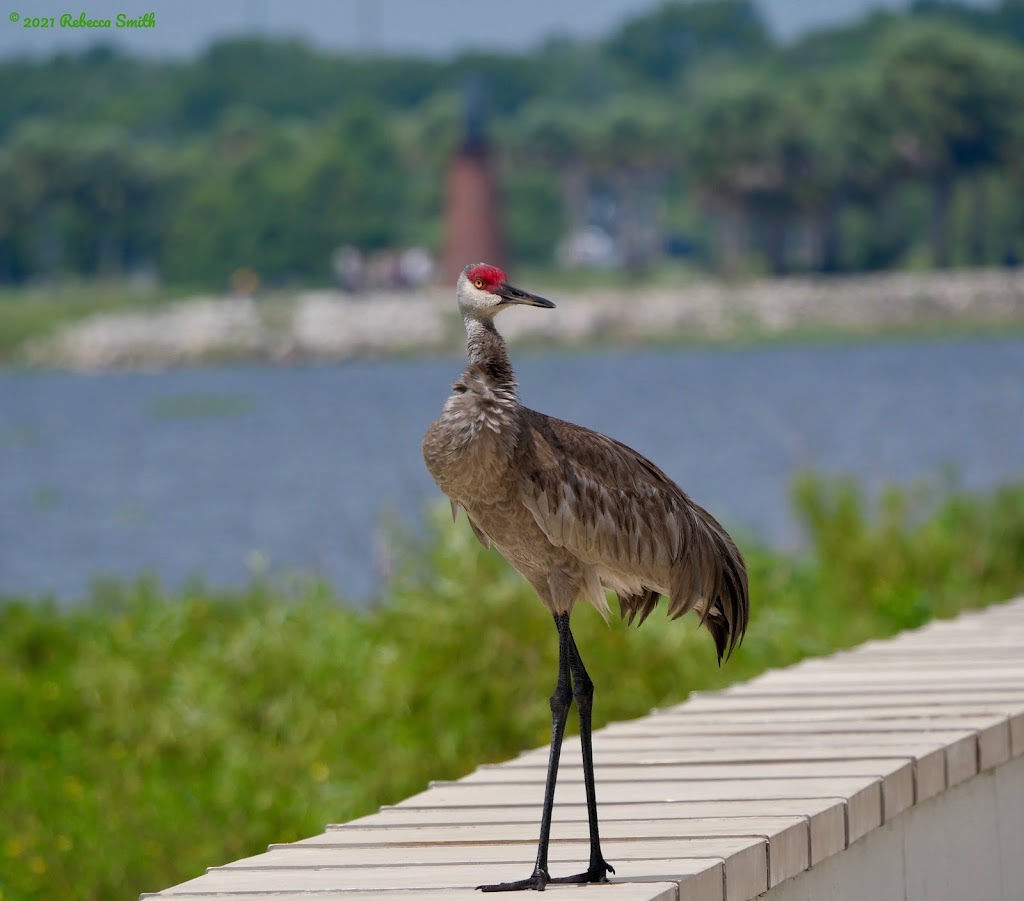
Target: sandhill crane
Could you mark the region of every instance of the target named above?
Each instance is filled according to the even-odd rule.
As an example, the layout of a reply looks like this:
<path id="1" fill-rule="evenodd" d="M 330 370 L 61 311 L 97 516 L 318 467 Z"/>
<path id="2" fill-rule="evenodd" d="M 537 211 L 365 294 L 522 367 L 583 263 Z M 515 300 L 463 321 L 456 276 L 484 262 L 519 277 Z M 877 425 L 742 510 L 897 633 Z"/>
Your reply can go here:
<path id="1" fill-rule="evenodd" d="M 672 619 L 694 610 L 714 639 L 720 663 L 743 638 L 750 610 L 744 558 L 727 532 L 653 463 L 623 444 L 588 429 L 530 410 L 519 403 L 514 373 L 505 344 L 494 325 L 495 315 L 513 303 L 554 309 L 553 302 L 510 286 L 502 269 L 485 264 L 468 265 L 458 279 L 457 297 L 467 333 L 468 366 L 456 381 L 439 418 L 429 427 L 421 446 L 428 470 L 451 503 L 453 518 L 464 508 L 474 533 L 485 547 L 494 546 L 527 580 L 553 616 L 558 631 L 559 663 L 556 686 L 551 699 L 552 733 L 536 865 L 532 874 L 524 880 L 478 887 L 486 891 L 543 890 L 547 884 L 604 882 L 613 870 L 601 853 L 596 805 L 591 734 L 593 687 L 569 627 L 570 615 L 577 599 L 588 599 L 607 620 L 609 609 L 605 588 L 617 593 L 621 616 L 642 624 L 664 594 Z M 548 849 L 555 784 L 567 713 L 574 698 L 578 708 L 590 837 L 590 862 L 586 872 L 553 879 L 548 872 Z"/>

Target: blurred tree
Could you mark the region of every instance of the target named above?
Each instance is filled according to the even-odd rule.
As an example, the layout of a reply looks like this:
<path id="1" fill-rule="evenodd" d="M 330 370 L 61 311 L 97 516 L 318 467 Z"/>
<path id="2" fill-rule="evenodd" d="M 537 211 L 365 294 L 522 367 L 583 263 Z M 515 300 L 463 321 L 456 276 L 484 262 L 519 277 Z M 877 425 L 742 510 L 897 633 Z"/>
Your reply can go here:
<path id="1" fill-rule="evenodd" d="M 441 175 L 455 151 L 464 125 L 464 97 L 457 91 L 437 91 L 426 101 L 396 118 L 394 131 L 402 166 L 407 174 L 404 206 L 406 219 L 402 226 L 402 236 L 408 244 L 436 248 L 442 245 L 441 215 L 444 180 Z"/>
<path id="2" fill-rule="evenodd" d="M 814 268 L 824 272 L 836 272 L 849 264 L 842 232 L 843 213 L 853 204 L 876 214 L 897 177 L 898 158 L 895 143 L 895 123 L 892 109 L 884 97 L 882 81 L 872 69 L 844 70 L 802 83 L 801 95 L 806 112 L 811 151 L 800 200 L 812 223 L 816 259 Z"/>
<path id="3" fill-rule="evenodd" d="M 507 115 L 516 113 L 522 105 L 544 90 L 540 71 L 530 63 L 524 64 L 521 57 L 485 52 L 472 52 L 459 55 L 447 66 L 446 79 L 449 88 L 462 89 L 469 84 L 478 84 L 483 95 L 484 94 L 489 115 Z"/>
<path id="4" fill-rule="evenodd" d="M 886 9 L 875 9 L 860 19 L 839 27 L 812 31 L 799 37 L 789 46 L 781 50 L 778 56 L 781 68 L 792 73 L 812 77 L 817 72 L 849 68 L 864 68 L 868 60 L 873 60 L 877 53 L 878 45 L 892 29 L 898 27 L 905 19 L 905 15 Z"/>
<path id="5" fill-rule="evenodd" d="M 28 119 L 43 118 L 59 121 L 62 125 L 83 124 L 108 124 L 130 129 L 136 134 L 152 134 L 164 127 L 171 117 L 179 88 L 182 64 L 139 60 L 104 46 L 98 46 L 76 55 L 62 53 L 45 62 L 17 58 L 0 63 L 0 140 Z"/>
<path id="6" fill-rule="evenodd" d="M 953 186 L 958 177 L 969 177 L 980 191 L 985 183 L 979 176 L 1005 159 L 1015 124 L 1024 113 L 1023 73 L 1020 55 L 1001 41 L 969 34 L 948 25 L 930 25 L 903 29 L 892 36 L 881 50 L 881 73 L 885 97 L 898 124 L 896 135 L 897 150 L 908 174 L 928 184 L 932 192 L 931 241 L 934 265 L 942 267 L 951 263 L 949 216 Z M 974 230 L 984 229 L 984 194 L 978 193 L 975 201 L 981 208 L 974 218 Z M 971 244 L 977 248 L 982 242 L 976 233 Z"/>
<path id="7" fill-rule="evenodd" d="M 1004 0 L 992 12 L 995 32 L 1006 37 L 1011 37 L 1020 42 L 1024 42 L 1024 0 Z"/>
<path id="8" fill-rule="evenodd" d="M 510 254 L 517 263 L 549 264 L 553 262 L 553 253 L 565 231 L 565 213 L 558 177 L 549 170 L 537 168 L 524 169 L 512 167 L 505 173 L 502 195 L 505 201 L 503 208 L 503 230 Z"/>
<path id="9" fill-rule="evenodd" d="M 590 169 L 602 177 L 614 203 L 615 214 L 612 227 L 623 260 L 630 269 L 640 269 L 659 257 L 665 242 L 663 208 L 661 197 L 670 173 L 681 168 L 682 158 L 675 126 L 674 110 L 665 97 L 624 93 L 602 111 L 602 115 L 589 119 L 585 124 L 585 142 L 586 156 Z"/>
<path id="10" fill-rule="evenodd" d="M 188 188 L 172 212 L 163 249 L 162 267 L 170 281 L 226 287 L 230 274 L 240 267 L 249 267 L 261 275 L 282 278 L 299 270 L 295 256 L 298 196 L 304 148 L 308 147 L 310 132 L 308 128 L 283 128 L 268 122 L 262 129 L 246 130 L 238 118 L 233 118 L 212 140 L 219 153 L 213 154 L 209 145 L 198 146 L 189 162 Z"/>
<path id="11" fill-rule="evenodd" d="M 3 147 L 0 151 L 0 283 L 22 281 L 30 276 L 32 269 L 30 249 L 26 246 L 27 230 L 24 225 L 29 213 L 28 201 L 10 149 Z"/>
<path id="12" fill-rule="evenodd" d="M 159 149 L 126 136 L 121 130 L 108 127 L 73 128 L 45 120 L 26 124 L 9 140 L 0 161 L 0 179 L 10 187 L 0 193 L 0 216 L 4 221 L 6 250 L 0 276 L 18 280 L 32 274 L 52 278 L 66 273 L 118 275 L 155 261 L 161 237 L 162 220 L 175 178 L 175 169 Z"/>
<path id="13" fill-rule="evenodd" d="M 746 61 L 770 49 L 771 42 L 757 8 L 751 0 L 696 0 L 686 3 L 670 0 L 651 13 L 633 18 L 606 42 L 607 54 L 630 72 L 644 80 L 662 85 L 670 84 L 697 62 L 725 58 L 734 61 Z"/>
<path id="14" fill-rule="evenodd" d="M 734 268 L 746 242 L 752 239 L 764 251 L 771 271 L 779 275 L 788 271 L 787 230 L 808 204 L 815 168 L 815 146 L 809 125 L 812 115 L 799 93 L 786 85 L 753 72 L 725 80 L 699 98 L 686 131 L 686 152 L 692 178 L 698 190 L 718 215 L 723 230 L 719 240 L 719 255 L 726 268 Z"/>
<path id="15" fill-rule="evenodd" d="M 105 47 L 41 60 L 0 61 L 0 280 L 126 272 L 155 260 L 166 279 L 220 286 L 242 264 L 274 280 L 327 278 L 327 260 L 336 241 L 368 248 L 413 242 L 438 247 L 441 177 L 460 130 L 460 92 L 470 77 L 484 80 L 507 183 L 508 221 L 514 251 L 534 261 L 546 256 L 561 234 L 599 218 L 635 266 L 662 252 L 665 218 L 684 224 L 690 246 L 707 246 L 716 223 L 718 260 L 733 269 L 766 264 L 773 271 L 923 264 L 926 246 L 934 263 L 1012 261 L 1024 246 L 1023 137 L 1024 0 L 1005 0 L 989 8 L 944 0 L 918 0 L 910 11 L 875 12 L 852 25 L 817 32 L 783 47 L 773 45 L 752 0 L 670 2 L 628 21 L 602 41 L 581 42 L 555 37 L 531 52 L 495 54 L 475 47 L 451 60 L 331 55 L 294 41 L 247 38 L 217 42 L 195 60 L 167 62 L 131 57 Z M 697 198 L 714 216 L 698 216 Z"/>
<path id="16" fill-rule="evenodd" d="M 524 108 L 517 117 L 502 128 L 499 143 L 509 157 L 517 163 L 536 169 L 548 170 L 557 176 L 560 192 L 560 209 L 555 221 L 564 223 L 567 232 L 574 233 L 587 226 L 590 180 L 586 165 L 587 119 L 592 115 L 567 104 L 544 101 L 535 101 Z M 562 234 L 558 232 L 553 237 L 548 257 Z"/>
<path id="17" fill-rule="evenodd" d="M 397 146 L 386 121 L 366 108 L 356 107 L 341 114 L 337 120 L 315 130 L 299 126 L 283 127 L 236 110 L 216 137 L 220 157 L 209 167 L 201 156 L 203 169 L 172 219 L 163 263 L 171 279 L 225 285 L 231 273 L 240 267 L 248 267 L 270 282 L 328 278 L 331 253 L 341 244 L 351 244 L 366 250 L 397 244 L 402 231 L 405 206 L 405 180 Z"/>
<path id="18" fill-rule="evenodd" d="M 13 208 L 22 216 L 20 242 L 24 249 L 26 262 L 33 273 L 52 278 L 63 268 L 65 256 L 65 238 L 61 226 L 72 203 L 72 194 L 75 182 L 75 143 L 70 140 L 69 130 L 48 119 L 26 122 L 13 136 L 7 146 L 11 178 L 18 186 Z"/>
<path id="19" fill-rule="evenodd" d="M 185 70 L 179 92 L 178 116 L 181 124 L 192 129 L 208 128 L 218 122 L 227 110 L 242 105 L 276 116 L 307 116 L 336 104 L 343 95 L 345 62 L 338 61 L 333 64 L 300 41 L 272 41 L 261 38 L 238 38 L 215 43 L 191 66 Z"/>
<path id="20" fill-rule="evenodd" d="M 309 273 L 323 273 L 334 249 L 343 244 L 350 244 L 366 250 L 395 246 L 401 242 L 408 212 L 406 174 L 401 164 L 398 144 L 387 121 L 365 105 L 345 112 L 315 144 L 300 194 L 300 203 L 306 227 Z"/>

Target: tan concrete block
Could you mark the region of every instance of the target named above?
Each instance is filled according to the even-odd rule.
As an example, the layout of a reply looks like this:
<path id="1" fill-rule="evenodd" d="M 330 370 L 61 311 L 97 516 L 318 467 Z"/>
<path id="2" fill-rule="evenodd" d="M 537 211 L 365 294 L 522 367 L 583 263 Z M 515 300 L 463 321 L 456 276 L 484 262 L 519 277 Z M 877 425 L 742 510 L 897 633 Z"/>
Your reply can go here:
<path id="1" fill-rule="evenodd" d="M 886 818 L 894 816 L 914 803 L 914 776 L 912 763 L 904 759 L 880 758 L 868 761 L 846 760 L 817 765 L 808 763 L 788 764 L 711 764 L 704 766 L 673 766 L 638 768 L 623 767 L 601 772 L 599 778 L 602 793 L 607 786 L 621 783 L 636 784 L 648 778 L 664 782 L 708 782 L 718 780 L 737 781 L 771 779 L 784 777 L 798 778 L 866 775 L 881 778 L 883 808 Z M 478 771 L 460 782 L 464 784 L 529 784 L 542 785 L 545 773 L 543 769 L 506 768 L 499 767 Z M 560 771 L 559 784 L 582 783 L 582 768 Z"/>
<path id="2" fill-rule="evenodd" d="M 598 783 L 603 784 L 626 781 L 637 782 L 652 779 L 660 781 L 702 781 L 710 779 L 755 779 L 785 777 L 873 776 L 882 777 L 909 765 L 909 759 L 902 757 L 862 759 L 847 759 L 815 761 L 724 762 L 719 760 L 704 763 L 595 767 Z M 492 767 L 481 768 L 460 781 L 471 783 L 529 782 L 544 782 L 547 766 L 538 764 L 534 766 Z M 559 772 L 559 785 L 564 780 L 581 781 L 583 777 L 581 764 L 563 762 Z"/>
<path id="3" fill-rule="evenodd" d="M 903 880 L 902 818 L 868 834 L 841 854 L 836 855 L 819 865 L 776 887 L 761 897 L 758 901 L 906 901 Z M 934 898 L 930 901 L 953 901 L 949 899 Z M 913 817 L 916 807 L 906 815 Z M 958 897 L 955 901 L 967 901 Z"/>
<path id="4" fill-rule="evenodd" d="M 1011 752 L 1011 756 L 1015 758 L 1024 755 L 1024 713 L 1011 715 L 1009 721 Z"/>
<path id="5" fill-rule="evenodd" d="M 429 872 L 439 867 L 468 865 L 500 867 L 510 863 L 518 864 L 520 878 L 530 872 L 535 856 L 533 844 L 499 844 L 469 845 L 443 844 L 439 845 L 371 846 L 353 846 L 305 847 L 271 851 L 212 871 L 258 870 L 269 873 L 286 870 L 301 871 L 312 869 L 377 869 L 382 873 L 394 869 Z M 627 867 L 633 872 L 640 872 L 636 864 L 647 862 L 656 871 L 667 863 L 690 858 L 698 860 L 722 859 L 729 898 L 745 901 L 766 890 L 768 875 L 768 848 L 764 838 L 749 836 L 744 838 L 664 839 L 604 840 L 603 851 L 618 873 Z M 589 842 L 560 841 L 551 843 L 549 861 L 552 875 L 583 870 L 589 853 Z M 345 877 L 341 873 L 336 880 L 341 885 Z M 649 878 L 660 878 L 653 870 Z"/>
<path id="6" fill-rule="evenodd" d="M 853 679 L 843 683 L 832 680 L 820 683 L 809 681 L 803 684 L 757 685 L 753 683 L 743 685 L 739 688 L 730 689 L 714 696 L 725 698 L 739 698 L 746 702 L 754 698 L 782 698 L 812 696 L 824 697 L 833 696 L 845 697 L 855 695 L 861 698 L 877 697 L 882 700 L 891 695 L 910 692 L 921 695 L 945 695 L 955 692 L 988 698 L 1006 698 L 1018 696 L 1024 689 L 1024 684 L 1019 678 L 998 686 L 935 678 L 916 683 L 902 682 L 898 684 L 874 683 L 859 683 Z"/>
<path id="7" fill-rule="evenodd" d="M 776 747 L 795 748 L 850 748 L 852 757 L 891 745 L 895 746 L 927 744 L 943 746 L 954 740 L 975 735 L 975 729 L 965 728 L 931 729 L 920 731 L 909 729 L 866 733 L 862 731 L 753 733 L 748 735 L 730 735 L 726 738 L 713 734 L 690 735 L 683 733 L 668 735 L 651 734 L 639 735 L 621 735 L 604 732 L 594 738 L 595 754 L 611 751 L 634 753 L 638 756 L 680 750 L 704 750 L 710 758 L 721 749 L 729 749 L 725 753 Z M 542 757 L 546 761 L 546 748 Z M 893 756 L 891 752 L 881 756 Z"/>
<path id="8" fill-rule="evenodd" d="M 235 868 L 216 869 L 198 878 L 166 890 L 162 895 L 171 897 L 199 893 L 229 895 L 238 893 L 309 892 L 347 892 L 357 890 L 471 889 L 480 884 L 516 880 L 528 876 L 532 861 L 524 871 L 524 863 L 510 862 L 503 864 L 475 864 L 416 866 L 257 869 Z M 614 878 L 615 884 L 643 882 L 648 883 L 673 882 L 678 885 L 709 870 L 715 871 L 721 886 L 723 867 L 721 859 L 680 858 L 669 860 L 636 860 L 622 861 Z M 744 880 L 744 869 L 737 868 L 736 879 Z M 714 885 L 712 879 L 701 881 L 708 889 Z M 566 886 L 569 890 L 579 892 L 579 886 Z"/>
<path id="9" fill-rule="evenodd" d="M 718 714 L 696 713 L 690 716 L 654 717 L 636 723 L 650 726 L 660 734 L 675 734 L 698 731 L 695 727 L 719 726 L 723 732 L 729 732 L 733 724 L 818 724 L 824 729 L 871 723 L 873 730 L 926 730 L 933 727 L 948 729 L 984 728 L 1024 711 L 1024 700 L 1005 703 L 979 702 L 975 704 L 951 704 L 941 700 L 933 704 L 856 706 L 830 705 L 826 707 L 794 711 L 779 709 L 768 711 L 739 710 Z"/>
<path id="10" fill-rule="evenodd" d="M 888 645 L 870 643 L 856 647 L 836 660 L 836 670 L 851 669 L 859 664 L 881 671 L 896 671 L 904 669 L 919 669 L 923 671 L 943 671 L 948 668 L 955 668 L 986 670 L 1006 662 L 1013 668 L 1018 662 L 1015 646 L 1021 643 L 1015 637 L 1006 642 L 994 643 L 986 650 L 975 637 L 950 635 L 936 640 L 899 643 Z"/>
<path id="11" fill-rule="evenodd" d="M 403 825 L 430 828 L 453 824 L 470 828 L 505 828 L 510 823 L 527 826 L 528 834 L 536 835 L 539 819 L 539 809 L 508 807 L 497 812 L 504 818 L 504 823 L 494 824 L 495 813 L 483 809 L 389 807 L 356 823 L 372 824 L 371 829 L 385 831 Z M 756 823 L 761 817 L 751 815 L 751 805 L 742 799 L 675 803 L 620 804 L 601 806 L 599 813 L 603 832 L 621 820 L 628 826 L 637 820 L 665 819 L 679 823 L 689 819 L 706 822 L 717 820 L 736 822 L 738 831 L 742 832 L 747 822 Z M 810 859 L 812 865 L 846 848 L 846 804 L 842 799 L 803 798 L 799 799 L 762 799 L 757 802 L 757 810 L 765 816 L 798 816 L 807 819 L 810 833 Z M 556 806 L 553 831 L 557 835 L 571 822 L 584 829 L 587 815 L 585 804 Z M 333 835 L 335 829 L 344 830 L 347 826 L 329 827 L 327 835 Z M 303 842 L 320 842 L 323 836 L 316 836 Z"/>
<path id="12" fill-rule="evenodd" d="M 888 821 L 913 805 L 915 801 L 915 789 L 914 766 L 912 762 L 906 762 L 882 777 L 882 822 Z"/>
<path id="13" fill-rule="evenodd" d="M 804 816 L 752 817 L 645 820 L 608 820 L 601 822 L 601 834 L 606 856 L 614 863 L 622 842 L 640 842 L 669 839 L 707 839 L 713 836 L 764 840 L 768 846 L 769 880 L 771 884 L 792 876 L 810 866 L 810 819 Z M 388 829 L 340 826 L 322 835 L 291 844 L 271 846 L 271 851 L 286 852 L 314 848 L 327 849 L 342 847 L 361 849 L 382 846 L 404 845 L 418 847 L 454 844 L 479 848 L 474 859 L 485 859 L 488 852 L 486 845 L 517 842 L 526 845 L 531 855 L 535 851 L 538 829 L 537 823 L 506 823 L 469 826 L 436 825 L 420 826 L 393 826 Z M 581 820 L 568 823 L 559 823 L 553 831 L 551 844 L 568 841 L 587 842 L 589 835 L 587 822 Z"/>
<path id="14" fill-rule="evenodd" d="M 749 901 L 768 890 L 768 846 L 763 843 L 759 846 L 752 846 L 724 859 L 725 901 Z"/>
<path id="15" fill-rule="evenodd" d="M 839 669 L 863 666 L 868 660 L 872 666 L 881 665 L 890 668 L 911 668 L 923 664 L 933 664 L 948 661 L 954 665 L 965 666 L 977 665 L 977 662 L 1006 664 L 1012 667 L 1018 667 L 1020 663 L 1019 655 L 1024 649 L 1024 640 L 1014 638 L 1009 641 L 993 646 L 986 646 L 982 643 L 962 641 L 938 644 L 906 644 L 897 649 L 877 647 L 872 647 L 872 643 L 861 646 L 846 654 L 834 657 L 834 666 Z"/>
<path id="16" fill-rule="evenodd" d="M 529 841 L 502 841 L 479 843 L 419 843 L 359 845 L 343 844 L 298 845 L 274 849 L 265 853 L 237 861 L 215 869 L 269 869 L 347 867 L 384 867 L 519 863 L 528 871 L 536 856 L 536 835 Z M 667 838 L 605 837 L 601 846 L 607 859 L 617 867 L 619 861 L 689 858 L 722 858 L 728 869 L 732 860 L 746 861 L 752 848 L 756 850 L 754 856 L 767 868 L 767 843 L 762 835 L 706 836 L 687 838 L 675 836 Z M 584 869 L 589 853 L 589 840 L 553 839 L 548 850 L 552 870 Z"/>
<path id="17" fill-rule="evenodd" d="M 913 690 L 898 685 L 880 695 L 876 691 L 872 696 L 874 704 L 860 691 L 831 688 L 824 692 L 814 685 L 805 685 L 786 693 L 731 694 L 703 693 L 693 695 L 682 704 L 658 711 L 651 716 L 673 716 L 688 712 L 713 713 L 723 710 L 769 711 L 783 709 L 830 709 L 839 708 L 870 709 L 875 706 L 890 708 L 951 705 L 994 705 L 996 712 L 1002 712 L 1004 707 L 1015 709 L 1024 703 L 1024 689 L 992 686 L 986 691 L 960 691 L 934 692 L 923 686 Z"/>
<path id="18" fill-rule="evenodd" d="M 978 771 L 978 753 L 977 738 L 976 734 L 969 737 L 962 738 L 950 744 L 946 750 L 946 781 L 947 787 L 951 787 L 975 775 Z"/>
<path id="19" fill-rule="evenodd" d="M 870 785 L 848 795 L 847 806 L 847 844 L 851 844 L 864 835 L 882 824 L 882 812 L 881 781 L 877 780 Z"/>
<path id="20" fill-rule="evenodd" d="M 1008 719 L 985 728 L 980 729 L 978 735 L 978 763 L 979 771 L 987 770 L 1006 762 L 1010 759 L 1010 736 L 1009 723 Z"/>
<path id="21" fill-rule="evenodd" d="M 833 761 L 852 760 L 865 761 L 883 758 L 900 758 L 904 760 L 913 760 L 945 747 L 945 742 L 905 742 L 901 745 L 890 745 L 883 748 L 860 747 L 851 749 L 843 743 L 809 746 L 804 742 L 791 742 L 783 744 L 765 744 L 755 741 L 738 746 L 731 743 L 728 748 L 720 749 L 664 746 L 660 749 L 609 749 L 599 746 L 594 753 L 595 767 L 606 774 L 611 768 L 620 767 L 647 766 L 651 767 L 692 764 L 705 764 L 710 760 L 721 764 L 742 763 L 805 763 L 826 764 Z M 530 753 L 500 766 L 512 769 L 539 767 L 546 767 L 547 759 L 546 753 Z"/>
<path id="22" fill-rule="evenodd" d="M 763 833 L 768 843 L 768 885 L 773 886 L 806 870 L 811 864 L 810 857 L 811 841 L 808 821 L 802 820 L 778 828 L 768 827 Z"/>
<path id="23" fill-rule="evenodd" d="M 794 779 L 707 780 L 688 782 L 648 780 L 627 783 L 607 782 L 596 786 L 599 809 L 615 803 L 739 800 L 754 801 L 751 813 L 760 813 L 755 804 L 762 798 L 809 798 L 830 797 L 849 798 L 859 792 L 873 788 L 877 794 L 880 812 L 880 780 L 870 776 L 849 776 Z M 490 808 L 524 806 L 539 810 L 543 800 L 543 787 L 540 783 L 520 784 L 481 784 L 456 782 L 437 785 L 400 803 L 397 807 L 463 807 Z M 568 782 L 557 786 L 555 800 L 555 810 L 562 804 L 580 804 L 586 802 L 583 783 Z"/>
<path id="24" fill-rule="evenodd" d="M 677 889 L 677 901 L 725 901 L 725 890 L 722 863 L 718 862 L 717 868 L 707 867 L 699 872 L 690 874 L 684 879 L 672 883 L 673 887 Z M 664 895 L 658 895 L 659 901 L 666 900 Z M 652 883 L 660 886 L 664 883 Z"/>
<path id="25" fill-rule="evenodd" d="M 915 803 L 919 803 L 943 791 L 946 787 L 946 746 L 940 747 L 917 755 L 914 766 L 915 776 Z"/>
<path id="26" fill-rule="evenodd" d="M 874 705 L 869 700 L 854 707 L 830 705 L 804 709 L 779 709 L 764 711 L 737 710 L 713 714 L 704 712 L 666 716 L 647 717 L 606 727 L 609 732 L 628 734 L 654 728 L 659 734 L 672 735 L 711 731 L 732 732 L 734 727 L 751 726 L 782 727 L 782 731 L 810 731 L 816 728 L 827 731 L 834 727 L 840 729 L 863 725 L 873 731 L 982 728 L 991 725 L 1023 707 L 1024 702 L 998 703 L 992 711 L 985 710 L 987 699 L 981 698 L 976 702 L 964 702 L 953 707 L 943 699 L 889 710 L 881 699 Z"/>
<path id="27" fill-rule="evenodd" d="M 658 819 L 685 819 L 718 817 L 782 816 L 795 815 L 812 817 L 843 810 L 843 800 L 832 797 L 812 797 L 808 798 L 766 798 L 758 800 L 758 812 L 752 814 L 748 801 L 741 799 L 709 799 L 673 802 L 655 801 L 609 804 L 599 803 L 599 815 L 602 823 L 611 820 Z M 485 807 L 455 807 L 411 806 L 403 804 L 382 807 L 377 813 L 345 825 L 368 824 L 378 827 L 400 824 L 411 825 L 436 823 L 469 824 L 519 822 L 539 823 L 540 808 L 530 805 L 489 809 Z M 587 819 L 586 803 L 561 803 L 555 805 L 554 823 Z M 329 831 L 343 826 L 329 826 Z"/>
<path id="28" fill-rule="evenodd" d="M 810 817 L 810 832 L 811 836 L 810 853 L 811 866 L 814 866 L 831 856 L 844 850 L 847 846 L 847 813 L 846 804 L 844 803 L 818 812 Z"/>
<path id="29" fill-rule="evenodd" d="M 607 738 L 656 737 L 664 739 L 672 737 L 691 738 L 701 735 L 721 735 L 723 744 L 727 743 L 732 735 L 749 736 L 846 734 L 871 734 L 975 730 L 989 727 L 1007 719 L 1005 714 L 948 717 L 944 716 L 905 718 L 889 720 L 875 720 L 867 718 L 829 721 L 786 721 L 780 718 L 770 722 L 757 722 L 682 723 L 678 721 L 654 724 L 650 719 L 610 726 L 595 735 L 594 741 Z"/>
<path id="30" fill-rule="evenodd" d="M 535 848 L 540 824 L 529 822 L 472 824 L 429 823 L 407 824 L 391 824 L 386 827 L 342 825 L 331 827 L 325 833 L 294 843 L 271 846 L 271 850 L 311 847 L 406 845 L 474 844 L 479 845 L 519 842 Z M 809 817 L 790 815 L 769 817 L 720 817 L 645 819 L 601 819 L 601 838 L 624 840 L 683 838 L 705 838 L 711 836 L 760 837 L 768 841 L 781 834 L 797 828 L 806 843 Z M 556 822 L 551 841 L 588 841 L 588 824 L 585 818 Z"/>
<path id="31" fill-rule="evenodd" d="M 481 893 L 474 889 L 430 888 L 405 890 L 319 891 L 314 894 L 307 892 L 233 892 L 229 894 L 181 893 L 175 897 L 187 897 L 196 901 L 214 901 L 227 898 L 231 901 L 479 901 Z M 710 870 L 690 876 L 681 884 L 666 882 L 662 883 L 639 880 L 631 883 L 611 883 L 600 887 L 601 897 L 610 901 L 723 901 L 721 873 Z M 548 887 L 546 897 L 564 898 L 568 901 L 572 901 L 574 892 L 579 893 L 579 886 L 557 885 Z M 170 897 L 163 893 L 142 894 L 142 899 Z"/>
<path id="32" fill-rule="evenodd" d="M 798 667 L 766 673 L 743 687 L 754 691 L 765 688 L 800 687 L 811 677 L 820 685 L 851 686 L 892 685 L 898 681 L 901 687 L 913 685 L 929 685 L 934 688 L 962 689 L 967 686 L 986 688 L 994 684 L 1017 687 L 1024 685 L 1024 672 L 1006 671 L 998 666 L 978 666 L 951 676 L 946 668 L 940 664 L 917 667 L 909 671 L 893 672 L 866 666 L 855 672 L 840 669 L 834 670 L 823 662 L 813 670 Z"/>
<path id="33" fill-rule="evenodd" d="M 607 752 L 596 765 L 599 782 L 629 779 L 668 778 L 687 780 L 703 778 L 721 778 L 732 775 L 736 778 L 756 778 L 782 776 L 872 775 L 882 778 L 886 820 L 912 805 L 920 791 L 926 799 L 945 788 L 945 744 L 918 746 L 906 756 L 887 757 L 878 749 L 875 757 L 854 757 L 855 751 L 845 748 L 833 750 L 831 759 L 793 760 L 794 750 L 783 748 L 733 753 L 739 757 L 757 755 L 763 759 L 728 761 L 716 756 L 714 763 L 696 764 L 691 761 L 671 760 L 668 753 L 660 760 L 642 759 L 643 767 L 632 766 L 634 754 L 630 752 L 615 762 L 614 752 Z M 521 758 L 508 765 L 483 768 L 464 780 L 485 782 L 520 781 L 522 773 L 534 773 L 533 779 L 542 779 L 546 770 L 546 759 L 538 755 L 530 758 Z M 582 779 L 581 769 L 577 767 L 567 770 L 564 763 L 559 778 Z M 798 752 L 809 756 L 823 753 L 802 744 Z M 706 760 L 708 755 L 690 751 L 691 758 Z M 676 752 L 675 757 L 685 757 L 687 752 Z"/>

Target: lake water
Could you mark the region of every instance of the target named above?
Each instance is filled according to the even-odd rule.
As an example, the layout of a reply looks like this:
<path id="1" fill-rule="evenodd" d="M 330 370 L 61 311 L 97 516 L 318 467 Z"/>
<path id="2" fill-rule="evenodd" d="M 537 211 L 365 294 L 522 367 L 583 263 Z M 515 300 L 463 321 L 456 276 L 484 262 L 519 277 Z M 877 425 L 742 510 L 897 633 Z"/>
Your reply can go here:
<path id="1" fill-rule="evenodd" d="M 133 576 L 148 569 L 174 585 L 199 573 L 211 584 L 243 584 L 253 564 L 318 571 L 352 599 L 367 598 L 379 585 L 389 532 L 380 526 L 390 515 L 414 524 L 438 493 L 422 464 L 419 447 L 423 431 L 435 417 L 463 361 L 447 360 L 364 362 L 317 368 L 228 367 L 146 374 L 0 373 L 0 593 L 52 593 L 66 601 L 80 596 L 97 575 Z M 523 403 L 615 436 L 649 456 L 728 525 L 786 547 L 799 543 L 788 502 L 791 477 L 805 469 L 854 475 L 870 487 L 935 475 L 950 466 L 968 489 L 1024 477 L 1024 340 L 1015 338 L 717 349 L 547 355 L 515 354 Z"/>

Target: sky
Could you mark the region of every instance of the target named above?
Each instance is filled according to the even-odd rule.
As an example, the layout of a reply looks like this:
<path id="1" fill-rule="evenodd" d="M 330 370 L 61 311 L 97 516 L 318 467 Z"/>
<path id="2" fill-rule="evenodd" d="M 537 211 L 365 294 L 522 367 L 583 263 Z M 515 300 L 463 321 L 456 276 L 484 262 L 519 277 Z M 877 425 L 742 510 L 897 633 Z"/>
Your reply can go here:
<path id="1" fill-rule="evenodd" d="M 392 0 L 126 0 L 3 0 L 0 10 L 0 60 L 24 55 L 47 56 L 59 51 L 76 51 L 102 39 L 142 56 L 191 57 L 217 38 L 242 33 L 262 33 L 277 36 L 294 35 L 329 50 L 444 56 L 467 49 L 509 51 L 527 49 L 554 35 L 589 39 L 607 34 L 625 19 L 660 5 L 661 0 Z M 812 28 L 855 20 L 871 8 L 905 6 L 898 0 L 759 0 L 762 11 L 774 33 L 786 40 Z M 60 16 L 68 12 L 75 18 L 83 11 L 90 19 L 111 19 L 110 30 L 61 27 Z M 128 30 L 113 28 L 118 13 L 137 18 L 149 12 L 155 13 L 153 28 Z M 38 17 L 55 18 L 54 28 L 25 28 L 25 21 Z M 970 0 L 983 6 L 988 0 Z"/>

